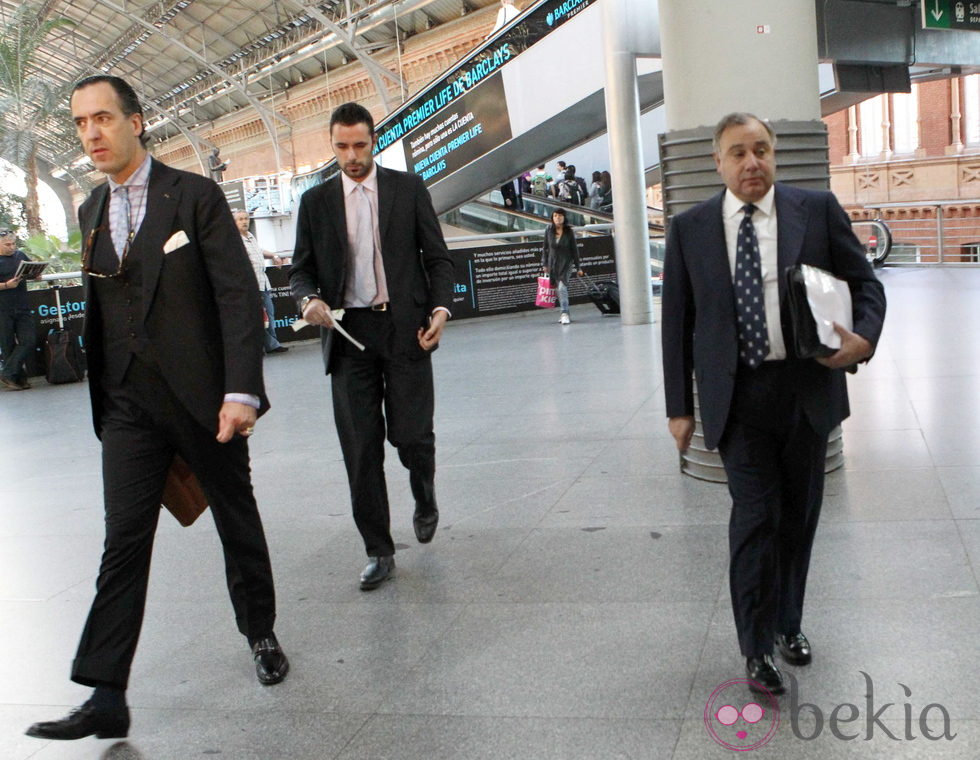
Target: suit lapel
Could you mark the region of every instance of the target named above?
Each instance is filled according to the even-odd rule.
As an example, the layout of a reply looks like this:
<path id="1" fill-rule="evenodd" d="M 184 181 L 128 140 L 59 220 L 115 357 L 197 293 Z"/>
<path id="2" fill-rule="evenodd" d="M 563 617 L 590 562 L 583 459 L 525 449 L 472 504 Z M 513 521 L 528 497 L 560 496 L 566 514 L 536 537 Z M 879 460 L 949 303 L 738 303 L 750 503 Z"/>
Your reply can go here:
<path id="1" fill-rule="evenodd" d="M 391 179 L 386 170 L 377 165 L 378 206 L 379 216 L 379 240 L 381 241 L 382 259 L 387 247 L 384 243 L 387 228 L 390 221 L 394 197 L 394 188 Z"/>
<path id="2" fill-rule="evenodd" d="M 175 227 L 179 197 L 177 186 L 179 175 L 154 159 L 148 181 L 146 212 L 138 233 L 133 241 L 133 252 L 140 256 L 143 269 L 142 277 L 143 295 L 143 318 L 145 322 L 152 304 L 164 258 L 163 248 L 171 235 L 178 231 Z M 191 243 L 197 244 L 192 238 Z M 184 231 L 189 234 L 194 231 Z"/>
<path id="3" fill-rule="evenodd" d="M 734 291 L 722 213 L 724 191 L 710 200 L 704 208 L 703 215 L 700 221 L 700 232 L 704 237 L 701 247 L 705 277 L 707 282 L 719 283 L 718 294 L 730 301 L 734 311 Z"/>
<path id="4" fill-rule="evenodd" d="M 783 273 L 797 262 L 801 252 L 808 219 L 808 213 L 802 196 L 792 192 L 792 189 L 776 184 L 775 189 L 775 203 L 777 218 L 777 262 L 780 303 L 782 303 L 786 295 Z"/>
<path id="5" fill-rule="evenodd" d="M 348 233 L 346 221 L 346 202 L 344 194 L 344 186 L 339 171 L 328 183 L 326 197 L 328 206 L 326 219 L 335 219 L 338 237 L 342 252 L 342 264 L 344 271 L 350 255 Z"/>

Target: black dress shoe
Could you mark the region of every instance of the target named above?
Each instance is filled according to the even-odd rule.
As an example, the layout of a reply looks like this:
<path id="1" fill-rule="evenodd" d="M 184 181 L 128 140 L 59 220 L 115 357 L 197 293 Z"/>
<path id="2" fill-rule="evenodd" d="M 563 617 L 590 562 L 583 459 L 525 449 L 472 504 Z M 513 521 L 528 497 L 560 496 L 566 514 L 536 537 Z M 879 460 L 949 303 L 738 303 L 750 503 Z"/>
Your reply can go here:
<path id="1" fill-rule="evenodd" d="M 775 642 L 783 658 L 787 663 L 795 665 L 809 665 L 812 659 L 812 654 L 810 644 L 808 640 L 804 634 L 802 632 L 792 635 L 776 635 Z"/>
<path id="2" fill-rule="evenodd" d="M 270 350 L 265 353 L 269 354 L 275 354 L 287 352 L 289 350 L 287 347 L 280 345 L 275 348 Z"/>
<path id="3" fill-rule="evenodd" d="M 289 662 L 274 634 L 260 639 L 251 646 L 258 680 L 264 685 L 273 685 L 282 681 L 286 676 L 289 670 Z"/>
<path id="4" fill-rule="evenodd" d="M 395 567 L 394 557 L 391 555 L 386 556 L 372 557 L 370 562 L 365 568 L 360 577 L 360 586 L 361 590 L 371 590 L 377 587 L 384 581 L 393 576 Z"/>
<path id="5" fill-rule="evenodd" d="M 439 518 L 439 513 L 437 508 L 434 504 L 428 507 L 424 507 L 417 503 L 413 519 L 413 524 L 416 536 L 418 541 L 423 544 L 431 542 L 435 533 Z"/>
<path id="6" fill-rule="evenodd" d="M 24 732 L 31 737 L 50 740 L 77 740 L 92 735 L 101 739 L 127 738 L 130 722 L 130 716 L 128 708 L 110 711 L 95 711 L 90 702 L 86 702 L 61 720 L 35 723 Z"/>
<path id="7" fill-rule="evenodd" d="M 759 657 L 749 657 L 746 661 L 746 676 L 750 680 L 749 687 L 750 691 L 760 694 L 766 693 L 760 686 L 772 694 L 780 694 L 785 691 L 781 673 L 775 665 L 770 654 Z"/>

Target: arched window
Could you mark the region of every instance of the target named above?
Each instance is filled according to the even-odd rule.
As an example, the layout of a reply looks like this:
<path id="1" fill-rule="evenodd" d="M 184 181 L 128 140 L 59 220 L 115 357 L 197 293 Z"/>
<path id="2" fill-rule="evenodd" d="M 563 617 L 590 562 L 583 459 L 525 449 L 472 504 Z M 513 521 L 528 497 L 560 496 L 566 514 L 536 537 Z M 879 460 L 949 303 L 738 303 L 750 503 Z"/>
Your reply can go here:
<path id="1" fill-rule="evenodd" d="M 883 134 L 883 96 L 877 96 L 859 103 L 859 114 L 861 155 L 866 158 L 879 158 L 884 151 Z"/>
<path id="2" fill-rule="evenodd" d="M 980 146 L 980 73 L 961 78 L 964 96 L 964 108 L 965 144 L 973 146 Z"/>
<path id="3" fill-rule="evenodd" d="M 894 136 L 894 152 L 898 154 L 908 154 L 913 153 L 919 148 L 918 99 L 917 85 L 913 85 L 911 93 L 897 93 L 892 96 L 892 121 Z"/>

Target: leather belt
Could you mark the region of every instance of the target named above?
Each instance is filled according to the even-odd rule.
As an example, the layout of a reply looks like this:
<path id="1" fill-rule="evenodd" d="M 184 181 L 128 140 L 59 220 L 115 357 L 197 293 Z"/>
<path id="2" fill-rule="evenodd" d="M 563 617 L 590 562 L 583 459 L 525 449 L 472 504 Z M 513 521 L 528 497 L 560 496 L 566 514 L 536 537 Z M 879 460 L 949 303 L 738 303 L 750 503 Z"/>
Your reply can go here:
<path id="1" fill-rule="evenodd" d="M 358 310 L 380 312 L 384 312 L 389 310 L 389 302 L 383 302 L 385 303 L 375 304 L 368 307 L 344 307 L 348 310 Z"/>

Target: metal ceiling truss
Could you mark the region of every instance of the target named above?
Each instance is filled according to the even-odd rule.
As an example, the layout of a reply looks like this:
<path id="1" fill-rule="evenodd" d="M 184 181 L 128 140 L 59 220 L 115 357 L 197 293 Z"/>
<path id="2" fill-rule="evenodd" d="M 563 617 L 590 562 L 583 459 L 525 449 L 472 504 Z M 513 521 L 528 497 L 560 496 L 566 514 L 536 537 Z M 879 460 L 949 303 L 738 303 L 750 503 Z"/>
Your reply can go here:
<path id="1" fill-rule="evenodd" d="M 101 4 L 128 18 L 151 33 L 161 36 L 170 44 L 180 49 L 204 66 L 216 76 L 222 78 L 243 96 L 257 113 L 269 134 L 275 156 L 277 168 L 281 165 L 281 160 L 278 136 L 274 121 L 278 120 L 284 125 L 287 131 L 291 130 L 291 124 L 285 117 L 268 108 L 249 93 L 246 84 L 226 73 L 178 38 L 152 23 L 132 13 L 114 0 L 100 0 Z"/>

